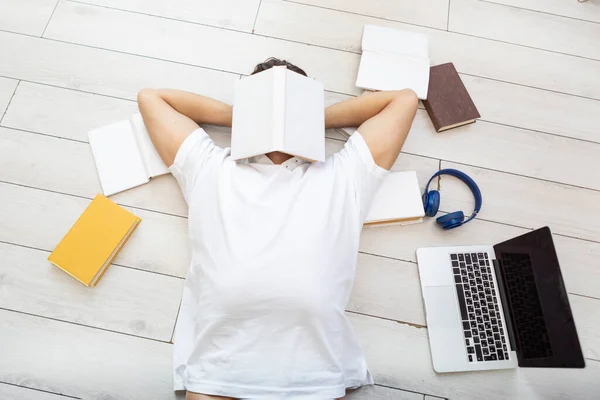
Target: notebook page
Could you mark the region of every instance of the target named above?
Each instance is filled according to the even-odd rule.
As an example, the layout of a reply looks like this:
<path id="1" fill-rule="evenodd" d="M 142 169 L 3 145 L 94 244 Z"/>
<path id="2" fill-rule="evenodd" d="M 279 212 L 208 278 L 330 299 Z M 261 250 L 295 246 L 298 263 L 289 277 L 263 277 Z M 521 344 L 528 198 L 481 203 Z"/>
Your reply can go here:
<path id="1" fill-rule="evenodd" d="M 251 76 L 245 77 L 236 82 L 233 110 L 231 142 L 231 156 L 235 161 L 274 151 L 273 144 L 273 110 L 274 78 L 275 68 Z"/>
<path id="2" fill-rule="evenodd" d="M 130 117 L 133 133 L 140 151 L 148 177 L 150 178 L 170 173 L 167 167 L 163 162 L 155 148 L 151 140 L 148 132 L 142 118 L 141 114 L 137 113 Z"/>
<path id="3" fill-rule="evenodd" d="M 273 78 L 272 85 L 272 130 L 271 145 L 273 150 L 280 151 L 284 151 L 286 140 L 286 112 L 288 105 L 286 102 L 287 90 L 287 68 L 279 66 L 275 66 L 268 72 L 272 74 Z"/>
<path id="4" fill-rule="evenodd" d="M 424 215 L 424 211 L 417 176 L 415 171 L 407 171 L 403 172 L 390 172 L 385 178 L 374 197 L 368 214 L 364 223 L 372 223 L 378 221 L 407 220 L 412 220 L 419 221 Z"/>
<path id="5" fill-rule="evenodd" d="M 286 71 L 285 116 L 285 146 L 281 151 L 311 161 L 325 161 L 325 139 L 324 104 L 324 92 L 323 85 L 319 82 L 291 71 Z"/>
<path id="6" fill-rule="evenodd" d="M 406 55 L 419 58 L 429 58 L 428 51 L 428 37 L 422 34 L 373 25 L 365 25 L 363 33 L 362 46 L 362 51 L 376 51 L 393 53 L 401 55 Z"/>
<path id="7" fill-rule="evenodd" d="M 430 62 L 428 58 L 422 58 L 412 57 L 390 53 L 377 52 L 373 51 L 364 51 L 361 58 L 356 84 L 357 87 L 373 90 L 400 90 L 408 88 L 412 89 L 417 95 L 419 99 L 426 99 L 429 85 L 429 78 Z"/>
<path id="8" fill-rule="evenodd" d="M 134 187 L 147 183 L 149 179 L 129 120 L 125 120 L 89 132 L 88 136 L 104 195 L 109 196 Z"/>

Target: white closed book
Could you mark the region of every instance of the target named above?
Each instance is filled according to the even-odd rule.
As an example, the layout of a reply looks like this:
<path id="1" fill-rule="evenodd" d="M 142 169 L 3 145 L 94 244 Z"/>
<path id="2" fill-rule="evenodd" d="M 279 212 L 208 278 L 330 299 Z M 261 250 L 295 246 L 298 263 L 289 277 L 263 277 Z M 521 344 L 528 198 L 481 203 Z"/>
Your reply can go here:
<path id="1" fill-rule="evenodd" d="M 362 47 L 362 54 L 357 79 L 356 86 L 371 90 L 400 90 L 408 88 L 412 89 L 420 99 L 426 99 L 429 85 L 430 61 L 428 54 L 428 41 L 427 36 L 420 34 L 372 25 L 365 25 L 363 34 Z"/>
<path id="2" fill-rule="evenodd" d="M 377 226 L 397 224 L 403 225 L 421 222 L 425 215 L 417 176 L 415 171 L 407 171 L 403 172 L 390 172 L 383 181 L 374 198 L 370 209 L 365 221 L 365 226 Z"/>
<path id="3" fill-rule="evenodd" d="M 260 73 L 241 79 L 236 83 L 233 109 L 231 155 L 234 160 L 243 159 L 275 151 L 279 151 L 311 161 L 325 161 L 324 89 L 321 83 L 289 70 L 283 66 L 276 66 Z"/>
<path id="4" fill-rule="evenodd" d="M 137 113 L 126 120 L 111 124 L 107 126 L 90 131 L 88 136 L 104 195 L 109 196 L 146 183 L 153 177 L 169 173 L 167 166 L 163 163 L 152 143 L 143 121 L 141 114 Z"/>

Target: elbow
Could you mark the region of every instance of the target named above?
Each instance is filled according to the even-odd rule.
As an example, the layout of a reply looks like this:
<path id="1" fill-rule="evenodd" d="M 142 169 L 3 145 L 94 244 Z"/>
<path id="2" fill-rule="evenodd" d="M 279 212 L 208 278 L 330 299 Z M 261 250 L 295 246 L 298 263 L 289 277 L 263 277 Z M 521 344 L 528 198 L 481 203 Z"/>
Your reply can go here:
<path id="1" fill-rule="evenodd" d="M 150 88 L 144 88 L 138 93 L 137 98 L 138 104 L 143 104 L 153 100 L 159 97 L 158 90 Z"/>
<path id="2" fill-rule="evenodd" d="M 403 113 L 409 114 L 416 115 L 417 110 L 418 108 L 419 100 L 415 92 L 411 89 L 402 89 L 404 90 L 394 91 L 392 96 L 389 105 L 390 106 L 397 110 L 402 110 Z"/>
<path id="3" fill-rule="evenodd" d="M 415 92 L 411 89 L 404 89 L 400 91 L 399 90 L 397 97 L 398 101 L 401 101 L 405 106 L 407 108 L 412 110 L 413 108 L 416 112 L 417 107 L 418 109 L 418 104 L 419 100 Z"/>

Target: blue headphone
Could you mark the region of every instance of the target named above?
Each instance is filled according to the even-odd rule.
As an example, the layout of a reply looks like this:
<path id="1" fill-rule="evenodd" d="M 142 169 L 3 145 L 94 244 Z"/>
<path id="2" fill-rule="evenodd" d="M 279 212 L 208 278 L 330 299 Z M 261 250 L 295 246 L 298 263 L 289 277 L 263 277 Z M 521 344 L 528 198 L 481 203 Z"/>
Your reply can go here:
<path id="1" fill-rule="evenodd" d="M 434 217 L 438 212 L 440 201 L 440 193 L 436 190 L 428 191 L 430 183 L 437 177 L 441 175 L 450 175 L 462 181 L 469 187 L 475 199 L 475 209 L 471 216 L 465 220 L 464 212 L 460 211 L 452 212 L 437 218 L 436 222 L 445 230 L 456 228 L 474 219 L 477 214 L 480 210 L 482 206 L 482 197 L 481 192 L 474 180 L 464 173 L 454 169 L 442 169 L 434 174 L 428 182 L 423 195 L 423 202 L 425 215 L 429 217 Z"/>

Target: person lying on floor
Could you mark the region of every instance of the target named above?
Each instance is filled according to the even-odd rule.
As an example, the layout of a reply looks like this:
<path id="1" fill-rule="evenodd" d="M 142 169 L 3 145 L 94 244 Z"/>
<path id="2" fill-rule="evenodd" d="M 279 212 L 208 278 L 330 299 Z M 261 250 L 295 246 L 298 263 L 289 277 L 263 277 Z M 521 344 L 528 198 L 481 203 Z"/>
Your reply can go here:
<path id="1" fill-rule="evenodd" d="M 199 124 L 232 125 L 232 106 L 197 94 L 176 90 L 143 89 L 138 96 L 139 107 L 154 146 L 178 182 L 189 208 L 189 233 L 193 260 L 185 281 L 182 302 L 174 337 L 174 370 L 175 390 L 187 390 L 187 399 L 280 399 L 341 399 L 348 389 L 373 384 L 360 344 L 344 311 L 353 285 L 361 230 L 375 192 L 400 153 L 416 113 L 418 100 L 411 90 L 370 93 L 330 106 L 324 110 L 326 128 L 359 127 L 342 149 L 324 162 L 310 163 L 280 152 L 269 153 L 242 163 L 231 159 L 229 149 L 216 146 Z M 271 58 L 255 67 L 254 74 L 284 64 L 289 70 L 307 76 L 303 70 L 285 61 Z"/>

